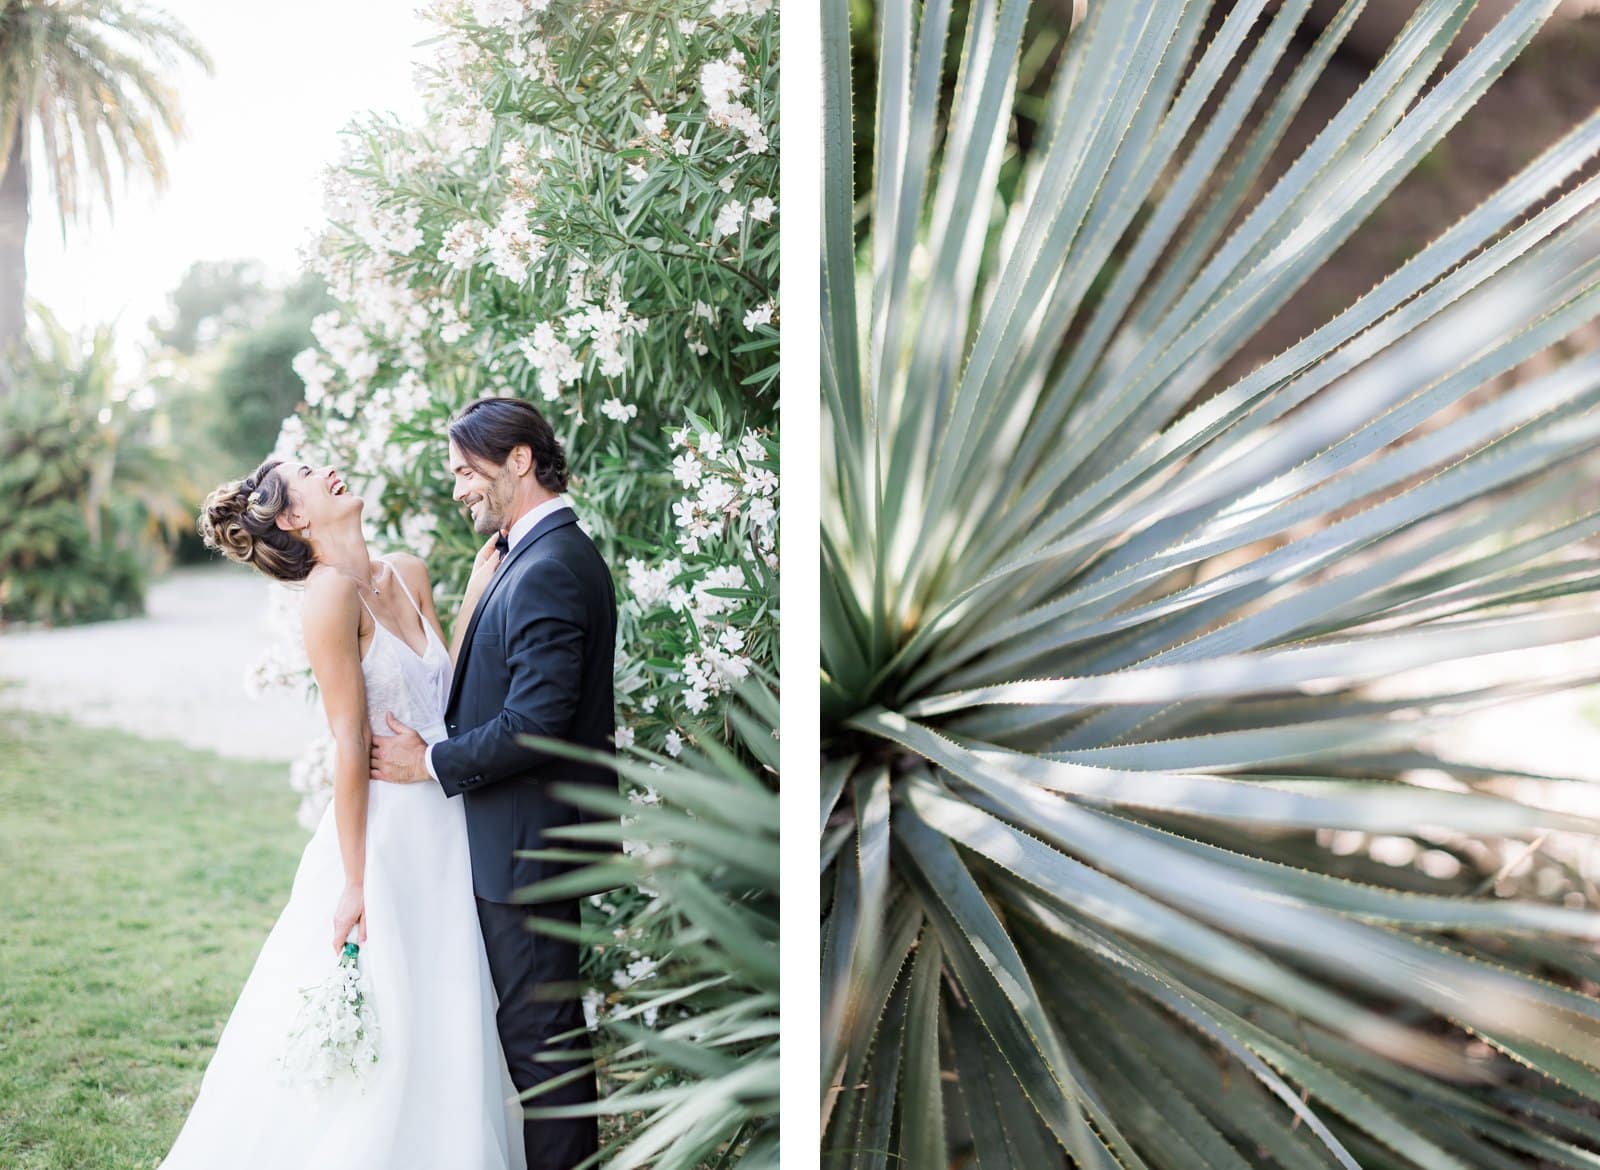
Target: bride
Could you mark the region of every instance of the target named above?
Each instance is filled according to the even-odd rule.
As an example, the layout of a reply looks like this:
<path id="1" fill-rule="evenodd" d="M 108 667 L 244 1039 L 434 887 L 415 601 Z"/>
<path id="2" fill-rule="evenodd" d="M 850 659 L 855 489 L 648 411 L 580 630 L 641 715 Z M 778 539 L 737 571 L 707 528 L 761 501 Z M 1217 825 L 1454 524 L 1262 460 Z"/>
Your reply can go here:
<path id="1" fill-rule="evenodd" d="M 268 937 L 219 1041 L 195 1104 L 161 1170 L 526 1170 L 519 1109 L 496 1029 L 496 1000 L 476 913 L 462 803 L 448 800 L 437 784 L 369 784 L 369 743 L 391 715 L 431 739 L 440 738 L 453 656 L 443 643 L 424 564 L 412 555 L 373 556 L 361 535 L 362 499 L 350 492 L 334 469 L 269 460 L 248 477 L 210 493 L 199 524 L 207 544 L 281 582 L 304 583 L 303 620 L 306 649 L 336 745 L 334 798 L 301 858 L 287 905 Z M 284 1058 L 304 989 L 327 980 L 348 937 L 356 941 L 378 1030 L 378 1060 L 359 1083 L 348 1078 L 310 1089 L 285 1077 Z M 498 560 L 491 542 L 480 555 L 464 605 L 469 611 Z"/>

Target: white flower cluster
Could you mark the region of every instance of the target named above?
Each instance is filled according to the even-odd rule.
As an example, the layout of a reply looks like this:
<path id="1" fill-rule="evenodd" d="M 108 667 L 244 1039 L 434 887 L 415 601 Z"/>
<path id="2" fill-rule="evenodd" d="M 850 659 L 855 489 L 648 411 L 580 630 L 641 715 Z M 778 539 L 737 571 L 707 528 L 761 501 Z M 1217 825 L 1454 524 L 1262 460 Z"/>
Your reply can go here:
<path id="1" fill-rule="evenodd" d="M 284 459 L 292 455 L 308 453 L 308 439 L 304 421 L 298 413 L 287 417 L 280 426 L 280 431 L 271 453 L 273 458 Z"/>
<path id="2" fill-rule="evenodd" d="M 591 986 L 584 993 L 582 1001 L 586 1024 L 591 1029 L 595 1029 L 603 1018 L 608 1016 L 609 997 L 600 988 Z M 637 1011 L 637 1015 L 647 1028 L 654 1028 L 659 1018 L 660 1006 L 655 1003 L 648 1003 Z M 629 1015 L 635 1014 L 630 1010 Z"/>
<path id="3" fill-rule="evenodd" d="M 739 653 L 744 643 L 743 632 L 731 626 L 724 626 L 715 641 L 703 643 L 700 654 L 690 654 L 684 659 L 683 676 L 685 681 L 684 704 L 691 713 L 699 714 L 707 708 L 710 696 L 719 694 L 735 686 L 748 676 L 752 660 Z M 724 587 L 742 587 L 742 580 L 738 586 L 727 583 Z M 732 573 L 743 574 L 733 568 Z"/>
<path id="4" fill-rule="evenodd" d="M 750 523 L 756 548 L 770 567 L 775 567 L 778 476 L 762 465 L 768 457 L 757 433 L 747 430 L 736 446 L 725 446 L 723 437 L 715 432 L 693 432 L 686 426 L 672 434 L 672 447 L 681 451 L 672 464 L 673 475 L 683 487 L 697 490 L 672 505 L 680 548 L 689 555 L 699 551 L 702 542 L 725 535 L 730 523 L 741 516 Z"/>
<path id="5" fill-rule="evenodd" d="M 303 754 L 294 761 L 290 770 L 290 786 L 301 797 L 297 812 L 297 822 L 308 831 L 315 831 L 333 798 L 336 744 L 330 736 L 322 736 L 311 743 Z"/>
<path id="6" fill-rule="evenodd" d="M 601 374 L 607 377 L 619 377 L 626 371 L 626 363 L 623 348 L 627 338 L 641 334 L 645 331 L 645 321 L 628 313 L 628 302 L 614 299 L 605 309 L 597 305 L 586 305 L 582 311 L 569 318 L 567 324 L 569 334 L 579 334 L 587 337 Z"/>
<path id="7" fill-rule="evenodd" d="M 318 1087 L 349 1078 L 360 1083 L 379 1060 L 379 1032 L 368 976 L 359 963 L 359 950 L 354 943 L 347 943 L 333 971 L 320 983 L 302 992 L 302 1003 L 293 1022 L 279 1068 L 285 1084 Z"/>
<path id="8" fill-rule="evenodd" d="M 564 338 L 548 320 L 535 326 L 531 335 L 522 339 L 517 346 L 531 366 L 538 371 L 540 393 L 548 401 L 557 401 L 564 389 L 582 377 L 585 360 L 593 360 L 602 376 L 615 378 L 625 373 L 628 365 L 626 349 L 629 339 L 645 332 L 645 321 L 629 313 L 627 301 L 613 298 L 606 306 L 577 302 L 578 310 L 561 320 Z M 610 417 L 623 422 L 634 415 L 618 398 L 601 409 Z"/>
<path id="9" fill-rule="evenodd" d="M 350 390 L 358 389 L 377 373 L 384 351 L 392 350 L 391 363 L 415 369 L 426 363 L 426 342 L 460 319 L 455 306 L 437 295 L 418 295 L 389 263 L 370 251 L 358 258 L 325 252 L 314 259 L 314 266 L 328 281 L 331 291 L 345 304 L 345 309 L 324 314 L 313 322 L 313 336 L 325 352 L 335 374 L 341 376 Z"/>
<path id="10" fill-rule="evenodd" d="M 269 633 L 268 648 L 250 668 L 245 679 L 245 692 L 254 698 L 279 689 L 303 690 L 309 678 L 310 667 L 301 636 L 300 593 L 272 582 L 267 585 L 266 625 Z"/>
<path id="11" fill-rule="evenodd" d="M 473 266 L 484 249 L 486 230 L 482 224 L 469 220 L 459 222 L 446 230 L 440 247 L 436 257 L 458 271 L 465 271 Z"/>
<path id="12" fill-rule="evenodd" d="M 394 243 L 393 233 L 421 222 L 420 203 L 408 204 L 370 175 L 359 180 L 330 178 L 328 186 L 334 224 L 310 259 L 342 304 L 342 309 L 320 315 L 312 324 L 316 347 L 298 355 L 293 366 L 306 385 L 305 400 L 316 421 L 321 457 L 337 462 L 375 498 L 386 477 L 405 474 L 433 453 L 425 442 L 394 442 L 394 430 L 434 407 L 436 398 L 430 367 L 430 347 L 456 345 L 475 328 L 458 303 L 430 285 L 418 285 L 385 242 Z M 440 156 L 418 136 L 395 126 L 384 126 L 383 182 L 400 186 L 440 166 Z M 468 263 L 488 248 L 488 234 L 476 220 L 465 220 L 447 233 L 440 254 L 459 248 Z M 296 417 L 286 421 L 277 446 L 280 454 L 308 454 L 304 424 Z M 414 249 L 416 240 L 397 241 Z"/>
<path id="13" fill-rule="evenodd" d="M 521 201 L 511 200 L 506 203 L 495 226 L 485 236 L 484 243 L 490 261 L 496 273 L 518 284 L 525 282 L 531 269 L 545 257 L 544 241 L 530 228 L 530 207 Z"/>
<path id="14" fill-rule="evenodd" d="M 581 1001 L 585 1018 L 586 1027 L 592 1030 L 597 1028 L 605 1012 L 607 1005 L 607 995 L 597 987 L 591 986 L 584 991 Z"/>
<path id="15" fill-rule="evenodd" d="M 516 67 L 519 77 L 526 81 L 535 81 L 552 86 L 559 83 L 559 73 L 546 43 L 540 38 L 530 38 L 509 47 L 507 54 L 507 61 Z"/>
<path id="16" fill-rule="evenodd" d="M 369 343 L 366 332 L 359 323 L 344 320 L 339 311 L 330 311 L 319 315 L 312 321 L 312 335 L 346 382 L 358 386 L 372 377 L 377 371 L 380 359 Z"/>
<path id="17" fill-rule="evenodd" d="M 728 591 L 753 591 L 759 586 L 744 567 L 751 554 L 775 569 L 779 479 L 768 465 L 769 455 L 755 431 L 746 431 L 737 444 L 727 444 L 721 434 L 684 427 L 673 434 L 673 475 L 687 493 L 673 504 L 680 554 L 652 564 L 635 557 L 626 562 L 628 590 L 643 611 L 670 610 L 685 624 L 691 650 L 685 654 L 677 678 L 682 709 L 695 716 L 707 710 L 713 696 L 723 694 L 748 677 L 754 664 L 746 652 L 747 633 L 731 620 L 743 603 Z M 682 750 L 682 736 L 674 729 L 663 746 L 674 757 Z"/>
<path id="18" fill-rule="evenodd" d="M 519 347 L 531 366 L 540 372 L 539 386 L 542 396 L 550 402 L 559 398 L 563 388 L 575 381 L 582 373 L 582 364 L 569 344 L 560 340 L 553 326 L 547 322 L 541 322 L 535 327 L 532 336 L 521 341 Z"/>
<path id="19" fill-rule="evenodd" d="M 757 114 L 739 100 L 749 89 L 749 82 L 743 71 L 744 59 L 737 51 L 731 51 L 725 58 L 703 64 L 699 76 L 699 84 L 712 124 L 733 130 L 744 137 L 746 154 L 762 154 L 768 150 L 769 140 Z"/>
<path id="20" fill-rule="evenodd" d="M 486 28 L 519 26 L 531 16 L 547 8 L 550 0 L 471 0 L 471 14 L 476 22 Z"/>
<path id="21" fill-rule="evenodd" d="M 771 324 L 774 318 L 775 306 L 773 301 L 769 300 L 760 304 L 746 313 L 743 319 L 743 325 L 747 331 L 753 331 L 761 325 Z"/>
<path id="22" fill-rule="evenodd" d="M 322 353 L 314 347 L 303 351 L 293 359 L 292 368 L 304 384 L 304 398 L 308 406 L 314 409 L 320 406 L 326 397 L 329 386 L 337 375 L 336 371 L 322 360 Z"/>
<path id="23" fill-rule="evenodd" d="M 739 200 L 732 200 L 720 206 L 712 226 L 712 243 L 742 233 L 747 217 L 751 222 L 769 223 L 776 210 L 776 202 L 764 196 L 751 201 L 748 208 Z"/>
<path id="24" fill-rule="evenodd" d="M 439 43 L 437 56 L 431 64 L 420 60 L 415 63 L 415 80 L 419 90 L 432 94 L 443 93 L 460 94 L 473 88 L 476 75 L 486 55 L 481 47 L 466 34 L 464 29 L 456 29 L 456 35 L 443 38 Z M 445 14 L 437 11 L 433 14 L 435 20 L 449 19 Z"/>
<path id="25" fill-rule="evenodd" d="M 481 105 L 466 103 L 451 103 L 438 110 L 435 131 L 439 147 L 452 154 L 463 154 L 486 147 L 492 139 L 496 121 L 492 113 Z"/>
<path id="26" fill-rule="evenodd" d="M 621 1017 L 637 1017 L 648 1027 L 656 1027 L 660 1013 L 660 1005 L 649 1001 L 617 1011 L 612 1010 L 614 1002 L 623 998 L 618 992 L 633 992 L 641 984 L 653 980 L 660 971 L 660 959 L 642 951 L 632 944 L 642 939 L 642 932 L 638 926 L 613 926 L 616 945 L 608 948 L 621 956 L 611 970 L 611 983 L 618 990 L 608 993 L 599 986 L 590 986 L 585 992 L 582 1000 L 586 1023 L 592 1029 L 603 1019 L 615 1015 Z M 614 920 L 618 908 L 599 896 L 592 896 L 588 901 Z"/>
<path id="27" fill-rule="evenodd" d="M 363 203 L 359 207 L 351 225 L 356 234 L 377 253 L 387 253 L 397 256 L 406 256 L 421 246 L 425 237 L 420 226 L 421 210 L 418 206 L 381 207 L 371 203 Z"/>
<path id="28" fill-rule="evenodd" d="M 655 975 L 658 969 L 657 960 L 650 956 L 641 955 L 623 967 L 613 973 L 613 984 L 619 988 L 628 988 Z"/>
<path id="29" fill-rule="evenodd" d="M 713 238 L 718 239 L 733 234 L 739 231 L 744 219 L 745 211 L 744 205 L 737 201 L 730 201 L 719 210 L 713 225 Z"/>

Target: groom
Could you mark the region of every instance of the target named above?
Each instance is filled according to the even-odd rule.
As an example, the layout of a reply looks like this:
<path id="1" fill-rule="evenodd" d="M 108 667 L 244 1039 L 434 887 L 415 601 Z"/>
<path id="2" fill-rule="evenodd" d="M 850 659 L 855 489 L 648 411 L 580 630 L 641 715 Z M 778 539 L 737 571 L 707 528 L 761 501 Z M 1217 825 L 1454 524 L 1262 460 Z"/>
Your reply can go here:
<path id="1" fill-rule="evenodd" d="M 515 890 L 564 871 L 563 863 L 515 856 L 518 851 L 582 846 L 544 837 L 546 830 L 584 820 L 586 815 L 548 794 L 552 782 L 580 783 L 615 792 L 615 773 L 609 768 L 564 759 L 520 744 L 518 736 L 534 734 L 609 752 L 614 725 L 613 673 L 616 609 L 612 576 L 563 495 L 567 479 L 565 455 L 546 420 L 530 404 L 514 398 L 485 398 L 466 406 L 449 425 L 449 452 L 455 499 L 468 506 L 477 533 L 499 538 L 480 555 L 458 617 L 457 658 L 445 716 L 448 738 L 429 744 L 389 715 L 392 736 L 374 736 L 372 778 L 399 783 L 433 780 L 464 804 L 479 919 L 499 1006 L 497 1023 L 513 1082 L 521 1092 L 553 1078 L 571 1078 L 530 1102 L 534 1107 L 594 1102 L 596 1081 L 579 1056 L 551 1057 L 586 1046 L 576 943 L 527 929 L 527 915 L 578 927 L 579 901 L 570 897 L 527 907 L 513 903 Z M 597 1149 L 597 1120 L 591 1117 L 524 1122 L 525 1148 L 530 1167 L 569 1170 Z M 551 1043 L 549 1038 L 576 1030 L 576 1036 Z"/>

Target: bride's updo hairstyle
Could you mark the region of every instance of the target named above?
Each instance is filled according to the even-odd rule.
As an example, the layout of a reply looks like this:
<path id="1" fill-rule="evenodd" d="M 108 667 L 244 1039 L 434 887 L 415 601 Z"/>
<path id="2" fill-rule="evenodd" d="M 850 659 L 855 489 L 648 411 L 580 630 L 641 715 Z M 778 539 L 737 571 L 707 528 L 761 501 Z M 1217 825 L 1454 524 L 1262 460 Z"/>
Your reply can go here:
<path id="1" fill-rule="evenodd" d="M 285 477 L 271 474 L 283 462 L 271 458 L 242 480 L 227 483 L 211 492 L 201 510 L 198 527 L 206 545 L 238 563 L 251 565 L 270 577 L 285 582 L 303 582 L 317 562 L 309 544 L 276 524 L 277 518 L 290 504 Z"/>

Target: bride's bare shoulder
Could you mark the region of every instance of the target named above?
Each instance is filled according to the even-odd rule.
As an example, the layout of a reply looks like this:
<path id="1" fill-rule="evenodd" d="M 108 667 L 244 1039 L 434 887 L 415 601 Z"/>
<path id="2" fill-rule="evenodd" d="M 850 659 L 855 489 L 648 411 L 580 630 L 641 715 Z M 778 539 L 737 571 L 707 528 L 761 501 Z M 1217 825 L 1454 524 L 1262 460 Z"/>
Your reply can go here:
<path id="1" fill-rule="evenodd" d="M 409 552 L 401 550 L 387 553 L 384 558 L 397 571 L 401 574 L 408 586 L 415 590 L 419 588 L 429 588 L 429 576 L 426 563 L 423 559 Z"/>
<path id="2" fill-rule="evenodd" d="M 319 564 L 312 569 L 303 584 L 304 605 L 309 606 L 314 605 L 324 608 L 339 608 L 347 601 L 354 601 L 357 597 L 356 585 L 352 578 L 326 565 Z"/>
<path id="3" fill-rule="evenodd" d="M 354 581 L 347 576 L 324 566 L 316 566 L 305 580 L 302 605 L 302 623 L 308 640 L 343 635 L 358 628 L 360 620 L 360 605 Z"/>

